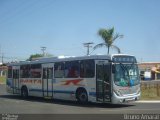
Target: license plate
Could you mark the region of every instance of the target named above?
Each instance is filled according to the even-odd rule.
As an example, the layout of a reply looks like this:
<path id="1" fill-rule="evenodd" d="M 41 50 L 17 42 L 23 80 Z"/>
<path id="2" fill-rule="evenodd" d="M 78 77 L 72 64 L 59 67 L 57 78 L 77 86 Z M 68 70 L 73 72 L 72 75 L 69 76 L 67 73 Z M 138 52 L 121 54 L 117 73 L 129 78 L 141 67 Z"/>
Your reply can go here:
<path id="1" fill-rule="evenodd" d="M 129 101 L 127 102 L 134 101 L 135 101 L 135 98 L 129 98 L 125 100 L 127 101 L 125 102 Z"/>

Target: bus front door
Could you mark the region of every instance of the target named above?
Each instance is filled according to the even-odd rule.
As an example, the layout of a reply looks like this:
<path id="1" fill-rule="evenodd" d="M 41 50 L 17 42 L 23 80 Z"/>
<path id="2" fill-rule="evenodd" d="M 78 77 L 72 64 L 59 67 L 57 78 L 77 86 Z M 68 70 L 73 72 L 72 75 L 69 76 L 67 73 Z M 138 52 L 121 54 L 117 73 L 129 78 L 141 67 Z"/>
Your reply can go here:
<path id="1" fill-rule="evenodd" d="M 42 84 L 43 82 L 42 86 L 43 92 L 43 97 L 48 98 L 52 98 L 53 96 L 53 64 L 44 64 L 42 65 L 43 71 L 43 78 L 42 76 L 43 81 Z"/>
<path id="2" fill-rule="evenodd" d="M 106 60 L 107 61 L 101 60 L 103 61 L 97 61 L 96 68 L 96 91 L 97 101 L 102 102 L 111 102 L 111 64 Z"/>
<path id="3" fill-rule="evenodd" d="M 14 66 L 13 69 L 13 85 L 12 83 L 13 90 L 13 94 L 19 94 L 20 93 L 19 82 L 19 73 L 20 69 L 19 71 L 19 66 Z"/>

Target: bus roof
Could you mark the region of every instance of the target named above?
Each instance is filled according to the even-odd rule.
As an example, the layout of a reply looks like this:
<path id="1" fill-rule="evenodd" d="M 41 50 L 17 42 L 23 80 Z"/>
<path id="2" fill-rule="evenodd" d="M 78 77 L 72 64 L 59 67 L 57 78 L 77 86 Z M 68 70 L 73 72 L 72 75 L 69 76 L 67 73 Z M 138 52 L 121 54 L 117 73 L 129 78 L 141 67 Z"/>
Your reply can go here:
<path id="1" fill-rule="evenodd" d="M 34 64 L 43 64 L 48 63 L 59 62 L 75 60 L 80 60 L 95 59 L 103 59 L 112 60 L 110 59 L 114 56 L 130 56 L 132 55 L 122 54 L 115 54 L 111 55 L 98 55 L 82 56 L 77 57 L 73 56 L 61 56 L 57 57 L 41 58 L 36 60 L 30 61 L 21 61 L 12 63 L 8 63 L 7 66 L 17 66 L 21 65 Z"/>
<path id="2" fill-rule="evenodd" d="M 7 66 L 14 66 L 23 65 L 27 64 L 25 65 L 30 64 L 39 64 L 46 63 L 61 62 L 65 61 L 78 60 L 93 59 L 106 59 L 111 60 L 111 56 L 109 55 L 93 55 L 89 56 L 81 56 L 77 57 L 71 56 L 65 56 L 61 57 L 63 56 L 57 57 L 53 57 L 45 58 L 41 58 L 36 60 L 30 61 L 19 61 L 21 62 L 8 63 Z"/>

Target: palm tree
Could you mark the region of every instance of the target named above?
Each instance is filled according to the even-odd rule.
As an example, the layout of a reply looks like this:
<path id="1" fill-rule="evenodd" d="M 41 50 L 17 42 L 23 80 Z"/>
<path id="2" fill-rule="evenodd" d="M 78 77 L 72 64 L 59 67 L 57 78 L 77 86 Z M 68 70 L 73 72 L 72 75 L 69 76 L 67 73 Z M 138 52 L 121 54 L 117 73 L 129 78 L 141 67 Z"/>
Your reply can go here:
<path id="1" fill-rule="evenodd" d="M 110 51 L 110 48 L 113 48 L 117 50 L 119 54 L 120 52 L 121 54 L 120 48 L 116 47 L 118 46 L 113 45 L 113 43 L 116 39 L 121 38 L 124 36 L 119 34 L 118 33 L 114 34 L 114 27 L 113 27 L 109 29 L 100 29 L 98 32 L 99 36 L 101 36 L 104 41 L 104 43 L 97 44 L 93 49 L 95 50 L 95 49 L 105 46 L 108 48 L 108 55 Z"/>

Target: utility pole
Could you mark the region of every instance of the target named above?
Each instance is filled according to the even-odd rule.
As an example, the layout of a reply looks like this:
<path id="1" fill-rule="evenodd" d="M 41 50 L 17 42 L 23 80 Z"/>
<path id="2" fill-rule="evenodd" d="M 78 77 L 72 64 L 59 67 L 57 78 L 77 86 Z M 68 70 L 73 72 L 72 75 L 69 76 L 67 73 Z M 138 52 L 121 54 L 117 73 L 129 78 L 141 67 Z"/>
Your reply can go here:
<path id="1" fill-rule="evenodd" d="M 44 47 L 41 47 L 42 53 L 44 58 L 45 54 L 46 47 L 42 46 Z"/>
<path id="2" fill-rule="evenodd" d="M 4 53 L 2 51 L 1 44 L 0 46 L 0 50 L 1 60 L 2 65 L 4 61 L 3 62 L 4 57 Z"/>
<path id="3" fill-rule="evenodd" d="M 2 61 L 2 65 L 4 63 L 4 59 L 3 61 L 4 57 L 4 53 L 0 53 L 3 55 L 1 57 Z"/>
<path id="4" fill-rule="evenodd" d="M 89 42 L 87 43 L 83 43 L 84 47 L 87 47 L 87 55 L 91 54 L 90 53 L 90 49 L 92 46 L 90 45 L 95 44 L 93 42 Z"/>

